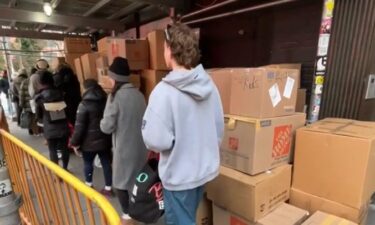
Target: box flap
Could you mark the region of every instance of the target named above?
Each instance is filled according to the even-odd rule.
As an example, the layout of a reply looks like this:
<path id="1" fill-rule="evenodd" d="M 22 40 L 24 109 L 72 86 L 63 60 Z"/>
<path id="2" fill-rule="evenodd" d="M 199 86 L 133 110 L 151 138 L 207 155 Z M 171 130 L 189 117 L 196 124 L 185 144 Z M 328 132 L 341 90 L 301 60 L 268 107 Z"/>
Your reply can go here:
<path id="1" fill-rule="evenodd" d="M 311 124 L 304 128 L 301 128 L 301 130 L 316 132 L 325 133 L 329 133 L 333 134 L 338 135 L 353 137 L 369 139 L 375 139 L 375 122 L 366 122 L 346 119 L 334 118 L 328 118 L 323 120 L 322 120 L 315 123 Z"/>
<path id="2" fill-rule="evenodd" d="M 312 215 L 303 225 L 321 225 L 336 224 L 355 225 L 357 225 L 356 224 L 352 222 L 336 216 L 319 211 L 318 211 Z"/>
<path id="3" fill-rule="evenodd" d="M 269 214 L 263 218 L 258 221 L 258 224 L 265 225 L 277 224 L 280 225 L 297 225 L 302 223 L 308 217 L 309 213 L 308 211 L 304 210 L 288 204 L 284 203 L 281 205 Z"/>
<path id="4" fill-rule="evenodd" d="M 285 165 L 276 168 L 272 170 L 266 172 L 255 176 L 250 176 L 246 174 L 223 166 L 221 166 L 220 171 L 221 175 L 229 177 L 232 179 L 234 179 L 251 186 L 255 186 L 260 183 L 283 172 L 285 170 L 291 167 L 291 165 Z"/>

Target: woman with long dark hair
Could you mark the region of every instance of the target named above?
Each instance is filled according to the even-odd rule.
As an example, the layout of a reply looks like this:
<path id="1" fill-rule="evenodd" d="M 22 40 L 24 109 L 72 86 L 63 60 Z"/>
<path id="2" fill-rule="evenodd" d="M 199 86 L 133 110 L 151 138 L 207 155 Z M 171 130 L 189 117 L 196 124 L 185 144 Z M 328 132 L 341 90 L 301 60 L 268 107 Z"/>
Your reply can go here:
<path id="1" fill-rule="evenodd" d="M 129 82 L 130 71 L 128 61 L 124 58 L 116 57 L 109 69 L 109 76 L 112 82 L 113 86 L 112 92 L 108 99 L 103 118 L 101 122 L 101 131 L 107 134 L 112 134 L 113 150 L 113 186 L 122 208 L 123 214 L 123 224 L 132 224 L 132 220 L 129 216 L 129 192 L 131 191 L 138 172 L 142 169 L 147 157 L 147 150 L 143 142 L 141 130 L 143 117 L 146 107 L 144 96 L 134 85 Z"/>

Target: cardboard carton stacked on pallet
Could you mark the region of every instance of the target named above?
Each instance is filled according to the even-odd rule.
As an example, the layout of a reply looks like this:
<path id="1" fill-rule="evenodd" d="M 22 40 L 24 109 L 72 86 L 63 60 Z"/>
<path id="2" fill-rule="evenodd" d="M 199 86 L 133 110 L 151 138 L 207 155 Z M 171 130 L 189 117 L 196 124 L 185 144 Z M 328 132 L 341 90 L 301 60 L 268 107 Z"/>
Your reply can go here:
<path id="1" fill-rule="evenodd" d="M 296 143 L 294 167 L 293 182 L 291 193 L 291 203 L 307 210 L 314 212 L 318 210 L 339 216 L 360 224 L 366 224 L 369 201 L 375 189 L 375 124 L 371 122 L 364 122 L 342 119 L 324 119 L 297 131 L 297 139 Z"/>
<path id="2" fill-rule="evenodd" d="M 236 68 L 214 69 L 209 72 L 220 92 L 225 113 L 225 132 L 221 147 L 221 164 L 220 177 L 207 185 L 208 197 L 214 204 L 214 223 L 222 225 L 231 224 L 231 220 L 235 219 L 242 222 L 237 224 L 276 224 L 274 218 L 280 215 L 289 222 L 283 224 L 299 224 L 308 213 L 289 205 L 282 205 L 289 199 L 292 173 L 292 166 L 287 164 L 291 161 L 294 138 L 295 129 L 305 126 L 305 114 L 295 112 L 300 70 L 296 69 L 289 69 L 274 67 L 263 67 L 261 68 Z M 217 218 L 228 218 L 223 221 Z M 304 213 L 291 213 L 295 211 Z M 227 216 L 223 217 L 224 212 Z"/>
<path id="3" fill-rule="evenodd" d="M 65 59 L 66 63 L 68 63 L 77 74 L 81 71 L 76 71 L 75 63 L 75 59 L 79 58 L 83 55 L 91 52 L 91 43 L 90 38 L 84 38 L 66 37 L 65 39 L 64 37 L 64 42 L 65 50 L 64 48 L 65 54 Z"/>

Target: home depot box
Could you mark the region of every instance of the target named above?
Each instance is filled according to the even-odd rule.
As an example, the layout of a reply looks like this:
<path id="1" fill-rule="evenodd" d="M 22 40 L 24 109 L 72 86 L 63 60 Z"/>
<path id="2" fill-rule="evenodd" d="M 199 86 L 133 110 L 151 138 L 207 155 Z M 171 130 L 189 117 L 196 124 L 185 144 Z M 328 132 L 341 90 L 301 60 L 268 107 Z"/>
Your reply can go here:
<path id="1" fill-rule="evenodd" d="M 256 222 L 247 221 L 234 214 L 219 207 L 213 204 L 213 210 L 214 224 L 217 225 L 301 225 L 307 218 L 309 214 L 307 211 L 298 208 L 288 204 L 284 203 L 278 207 L 273 211 L 261 219 Z"/>
<path id="2" fill-rule="evenodd" d="M 98 53 L 89 53 L 81 56 L 82 70 L 83 70 L 84 80 L 89 79 L 93 79 L 98 80 L 98 74 L 97 70 L 96 61 L 100 56 L 100 54 Z"/>
<path id="3" fill-rule="evenodd" d="M 205 196 L 200 203 L 197 211 L 196 218 L 196 224 L 199 225 L 211 225 L 213 224 L 212 215 L 212 202 L 207 199 L 206 196 Z"/>
<path id="4" fill-rule="evenodd" d="M 83 38 L 69 37 L 65 37 L 64 40 L 65 53 L 87 53 L 91 52 L 91 42 L 90 38 Z"/>
<path id="5" fill-rule="evenodd" d="M 217 88 L 219 92 L 221 98 L 223 109 L 225 114 L 230 114 L 230 107 L 231 87 L 231 76 L 233 72 L 233 69 L 227 68 L 223 68 L 221 69 L 211 69 L 207 70 L 207 71 L 211 77 Z"/>
<path id="6" fill-rule="evenodd" d="M 76 70 L 75 61 L 75 59 L 80 58 L 80 56 L 83 54 L 81 53 L 66 53 L 65 55 L 65 59 L 66 63 L 68 63 L 73 69 L 76 73 L 80 72 Z"/>
<path id="7" fill-rule="evenodd" d="M 165 35 L 163 30 L 157 30 L 150 32 L 147 36 L 147 38 L 149 46 L 150 64 L 150 68 L 154 70 L 168 70 L 168 68 L 165 62 L 164 55 L 164 49 Z"/>
<path id="8" fill-rule="evenodd" d="M 225 117 L 225 131 L 223 140 L 221 146 L 221 161 L 222 165 L 235 169 L 239 171 L 253 175 L 263 172 L 281 165 L 289 163 L 294 145 L 294 136 L 296 129 L 305 125 L 305 114 L 301 113 L 297 113 L 293 115 L 264 119 L 256 119 L 252 118 L 227 115 Z"/>
<path id="9" fill-rule="evenodd" d="M 299 78 L 299 71 L 295 69 L 264 68 L 241 68 L 233 69 L 233 72 L 231 86 L 230 113 L 235 115 L 259 118 L 265 118 L 289 115 L 293 114 L 295 111 L 297 95 L 297 91 Z"/>
<path id="10" fill-rule="evenodd" d="M 310 212 L 310 213 L 314 213 L 319 210 L 319 211 L 323 211 L 349 220 L 357 223 L 361 223 L 366 220 L 368 209 L 368 203 L 364 204 L 361 208 L 355 208 L 345 205 L 316 196 L 307 193 L 293 188 L 292 187 L 290 197 L 290 204 L 294 205 L 298 207 L 306 210 Z"/>
<path id="11" fill-rule="evenodd" d="M 317 196 L 355 208 L 361 208 L 363 204 L 368 202 L 375 189 L 375 123 L 341 119 L 325 119 L 297 131 L 295 155 L 294 161 L 295 165 L 293 179 L 293 188 Z"/>
<path id="12" fill-rule="evenodd" d="M 248 221 L 255 222 L 262 218 L 270 212 L 275 209 L 284 202 L 289 199 L 289 192 L 291 180 L 291 165 L 285 165 L 276 168 L 266 173 L 263 173 L 256 176 L 250 176 L 235 170 L 221 166 L 219 177 L 207 184 L 207 196 L 214 204 L 238 215 Z"/>
<path id="13" fill-rule="evenodd" d="M 325 213 L 319 211 L 315 213 L 302 225 L 326 225 L 330 224 L 335 225 L 333 224 L 342 225 L 342 224 L 349 225 L 357 225 L 357 224 L 336 216 Z"/>
<path id="14" fill-rule="evenodd" d="M 149 68 L 149 51 L 148 44 L 147 40 L 128 40 L 121 38 L 107 38 L 107 45 L 108 43 L 107 49 L 108 63 L 111 64 L 114 58 L 118 56 L 122 57 L 127 58 L 129 64 L 130 70 L 140 70 Z"/>
<path id="15" fill-rule="evenodd" d="M 305 113 L 306 111 L 306 91 L 308 90 L 304 89 L 298 89 L 297 94 L 296 108 L 296 112 L 301 112 Z"/>
<path id="16" fill-rule="evenodd" d="M 156 86 L 168 73 L 168 71 L 148 70 L 142 70 L 141 73 L 141 90 L 142 92 L 145 96 L 146 100 L 148 100 L 151 93 Z"/>

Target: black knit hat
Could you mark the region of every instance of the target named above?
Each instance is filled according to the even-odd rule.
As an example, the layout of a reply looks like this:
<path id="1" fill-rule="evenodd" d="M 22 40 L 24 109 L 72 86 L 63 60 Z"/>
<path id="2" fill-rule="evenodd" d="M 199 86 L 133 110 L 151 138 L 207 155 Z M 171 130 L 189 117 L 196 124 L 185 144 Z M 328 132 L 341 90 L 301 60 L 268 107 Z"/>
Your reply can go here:
<path id="1" fill-rule="evenodd" d="M 109 76 L 116 81 L 121 82 L 129 82 L 130 69 L 128 64 L 128 60 L 124 58 L 120 57 L 116 57 L 113 62 L 109 68 Z"/>

